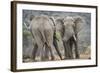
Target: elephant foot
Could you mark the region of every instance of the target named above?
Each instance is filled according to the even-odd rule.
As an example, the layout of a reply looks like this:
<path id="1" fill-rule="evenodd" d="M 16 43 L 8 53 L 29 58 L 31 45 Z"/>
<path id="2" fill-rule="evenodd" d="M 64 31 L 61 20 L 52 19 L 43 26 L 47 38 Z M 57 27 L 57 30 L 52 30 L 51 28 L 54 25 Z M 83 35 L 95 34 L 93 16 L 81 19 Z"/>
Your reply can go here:
<path id="1" fill-rule="evenodd" d="M 55 58 L 53 57 L 51 57 L 51 60 L 55 60 Z"/>
<path id="2" fill-rule="evenodd" d="M 63 59 L 63 60 L 74 59 L 73 57 L 68 56 Z"/>
<path id="3" fill-rule="evenodd" d="M 63 59 L 64 60 L 68 59 L 68 57 L 64 56 Z"/>
<path id="4" fill-rule="evenodd" d="M 33 62 L 39 62 L 37 60 L 33 60 Z"/>
<path id="5" fill-rule="evenodd" d="M 79 57 L 79 56 L 75 58 L 77 59 L 81 58 Z"/>
<path id="6" fill-rule="evenodd" d="M 53 58 L 51 58 L 51 60 L 56 60 Z"/>
<path id="7" fill-rule="evenodd" d="M 63 60 L 62 56 L 60 54 L 59 56 L 60 60 Z"/>
<path id="8" fill-rule="evenodd" d="M 59 60 L 63 60 L 63 58 L 61 56 Z"/>
<path id="9" fill-rule="evenodd" d="M 78 54 L 76 54 L 76 59 L 79 59 L 80 57 L 80 55 Z"/>

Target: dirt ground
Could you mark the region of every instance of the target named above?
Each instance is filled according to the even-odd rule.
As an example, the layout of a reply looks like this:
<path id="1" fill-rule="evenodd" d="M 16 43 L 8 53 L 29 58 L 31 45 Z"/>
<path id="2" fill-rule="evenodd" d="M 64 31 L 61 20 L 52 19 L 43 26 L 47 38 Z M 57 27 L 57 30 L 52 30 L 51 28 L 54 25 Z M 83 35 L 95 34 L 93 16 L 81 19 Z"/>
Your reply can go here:
<path id="1" fill-rule="evenodd" d="M 23 60 L 23 62 L 27 62 L 25 63 L 32 62 L 39 62 L 40 61 L 40 57 L 36 57 L 35 61 L 32 59 L 28 58 Z M 91 59 L 90 54 L 80 54 L 80 59 Z M 59 60 L 61 59 L 57 56 L 55 56 L 55 60 L 53 61 Z M 51 58 L 49 56 L 49 60 L 46 61 L 50 61 Z M 63 57 L 64 59 L 64 56 Z"/>

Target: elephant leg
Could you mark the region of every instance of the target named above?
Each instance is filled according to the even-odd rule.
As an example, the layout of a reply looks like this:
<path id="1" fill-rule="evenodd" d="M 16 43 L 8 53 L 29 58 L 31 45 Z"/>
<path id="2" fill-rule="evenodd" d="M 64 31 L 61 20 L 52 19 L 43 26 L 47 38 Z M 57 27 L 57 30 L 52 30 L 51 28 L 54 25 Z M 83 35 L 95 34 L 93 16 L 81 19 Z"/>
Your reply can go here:
<path id="1" fill-rule="evenodd" d="M 50 46 L 49 49 L 51 56 L 51 60 L 54 60 L 55 58 L 52 50 Z"/>
<path id="2" fill-rule="evenodd" d="M 68 52 L 68 45 L 66 41 L 63 41 L 64 48 L 65 58 L 66 59 L 70 58 L 69 57 Z"/>
<path id="3" fill-rule="evenodd" d="M 55 38 L 53 41 L 53 44 L 61 60 L 62 60 L 62 56 L 60 52 L 58 47 L 57 40 Z"/>
<path id="4" fill-rule="evenodd" d="M 72 59 L 72 55 L 70 43 L 70 39 L 68 42 L 67 40 L 66 46 L 67 44 L 67 48 L 65 49 L 67 49 L 68 59 Z"/>
<path id="5" fill-rule="evenodd" d="M 73 38 L 71 37 L 68 42 L 69 48 L 69 58 L 72 59 L 73 59 L 73 50 L 72 52 L 73 46 Z"/>
<path id="6" fill-rule="evenodd" d="M 46 54 L 45 49 L 45 45 L 43 45 L 43 48 L 42 46 L 40 53 L 41 51 L 41 60 L 43 61 L 47 60 L 45 58 L 45 52 Z"/>
<path id="7" fill-rule="evenodd" d="M 38 59 L 37 57 L 38 61 L 44 61 L 45 60 L 44 57 L 44 50 L 43 46 L 40 47 L 39 45 L 38 52 Z"/>
<path id="8" fill-rule="evenodd" d="M 38 47 L 37 44 L 35 44 L 32 52 L 32 58 L 35 60 L 36 55 Z"/>
<path id="9" fill-rule="evenodd" d="M 45 41 L 46 51 L 47 49 L 50 53 L 51 60 L 54 60 L 55 59 L 54 54 L 53 50 L 54 52 L 53 42 L 53 32 L 52 28 L 48 29 L 45 29 L 44 34 L 46 42 Z"/>
<path id="10" fill-rule="evenodd" d="M 69 41 L 63 41 L 64 48 L 65 52 L 65 59 L 73 59 L 72 46 L 71 40 L 67 40 Z"/>
<path id="11" fill-rule="evenodd" d="M 77 59 L 80 58 L 78 48 L 77 42 L 75 42 L 75 56 Z"/>
<path id="12" fill-rule="evenodd" d="M 46 43 L 47 48 L 50 52 L 51 56 L 51 60 L 54 60 L 55 59 L 54 54 L 52 49 L 54 48 L 50 46 L 52 45 L 48 46 L 50 45 Z"/>
<path id="13" fill-rule="evenodd" d="M 47 45 L 45 45 L 45 59 L 48 60 L 49 60 L 49 56 L 50 58 L 49 53 L 50 51 Z"/>
<path id="14" fill-rule="evenodd" d="M 51 60 L 55 60 L 54 54 L 53 53 L 51 49 L 49 49 L 50 51 L 51 56 Z"/>
<path id="15" fill-rule="evenodd" d="M 73 39 L 75 47 L 75 56 L 76 58 L 80 58 L 78 48 L 78 41 L 77 37 L 78 39 L 77 35 L 75 35 L 76 39 L 75 41 L 75 38 Z"/>

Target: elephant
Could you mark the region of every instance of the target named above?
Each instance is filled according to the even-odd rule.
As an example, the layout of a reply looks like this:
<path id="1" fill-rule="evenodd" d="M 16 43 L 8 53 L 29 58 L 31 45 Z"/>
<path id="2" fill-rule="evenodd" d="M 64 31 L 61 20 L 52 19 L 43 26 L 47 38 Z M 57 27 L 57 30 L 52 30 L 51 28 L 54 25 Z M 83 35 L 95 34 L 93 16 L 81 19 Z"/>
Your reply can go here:
<path id="1" fill-rule="evenodd" d="M 38 55 L 42 57 L 40 57 L 41 59 L 39 60 L 48 60 L 49 58 L 49 54 L 48 54 L 49 52 L 51 56 L 51 60 L 54 60 L 55 59 L 54 55 L 55 57 L 53 50 L 54 48 L 56 50 L 60 58 L 61 58 L 62 60 L 61 55 L 57 47 L 57 43 L 56 43 L 54 35 L 55 35 L 54 26 L 54 22 L 51 20 L 53 19 L 45 15 L 41 15 L 39 16 L 35 16 L 32 18 L 31 19 L 30 26 L 28 26 L 28 31 L 29 29 L 35 41 L 35 43 L 34 48 L 32 53 L 33 57 L 32 57 L 35 61 L 36 54 L 38 49 L 40 52 L 39 54 L 41 55 Z"/>
<path id="2" fill-rule="evenodd" d="M 74 17 L 70 16 L 67 16 L 63 18 L 59 18 L 55 20 L 54 21 L 56 25 L 56 33 L 58 33 L 61 37 L 63 43 L 64 49 L 65 54 L 64 52 L 65 56 L 65 59 L 73 59 L 74 58 L 73 53 L 73 47 L 75 47 L 75 52 L 74 50 L 75 54 L 75 58 L 80 58 L 79 52 L 78 49 L 78 32 L 83 28 L 81 28 L 84 23 L 84 21 L 82 17 L 80 16 L 72 16 Z"/>

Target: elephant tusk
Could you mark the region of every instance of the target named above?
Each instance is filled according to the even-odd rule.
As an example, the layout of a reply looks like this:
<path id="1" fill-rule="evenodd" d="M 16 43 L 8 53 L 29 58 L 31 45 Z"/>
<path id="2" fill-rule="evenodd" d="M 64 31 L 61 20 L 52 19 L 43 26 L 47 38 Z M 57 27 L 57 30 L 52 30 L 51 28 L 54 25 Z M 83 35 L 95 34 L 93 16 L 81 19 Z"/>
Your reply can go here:
<path id="1" fill-rule="evenodd" d="M 26 26 L 28 25 L 24 22 L 24 24 L 27 30 L 30 30 L 30 26 Z"/>
<path id="2" fill-rule="evenodd" d="M 76 42 L 76 38 L 74 34 L 73 37 L 75 40 Z"/>

